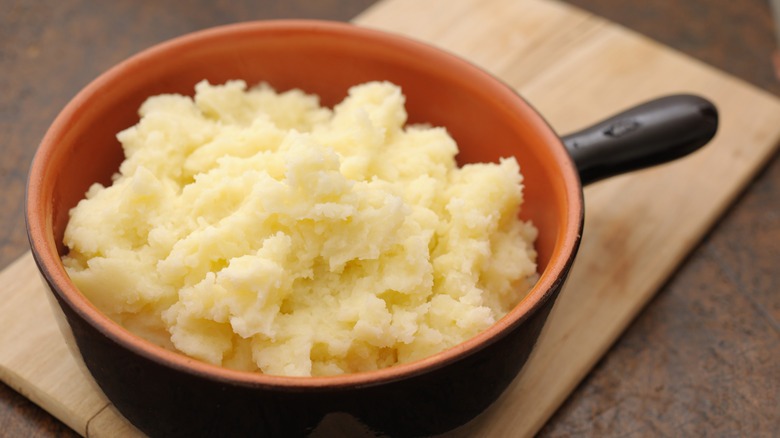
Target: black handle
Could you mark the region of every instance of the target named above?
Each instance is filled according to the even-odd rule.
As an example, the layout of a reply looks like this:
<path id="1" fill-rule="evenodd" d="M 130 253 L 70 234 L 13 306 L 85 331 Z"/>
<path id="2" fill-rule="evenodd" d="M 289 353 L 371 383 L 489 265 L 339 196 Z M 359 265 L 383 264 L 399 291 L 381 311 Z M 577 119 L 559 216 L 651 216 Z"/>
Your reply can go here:
<path id="1" fill-rule="evenodd" d="M 684 156 L 698 149 L 709 142 L 716 133 L 718 124 L 718 111 L 710 101 L 694 95 L 672 95 L 644 103 L 578 132 L 562 137 L 563 142 L 575 162 L 583 185 L 623 173 L 667 162 Z"/>

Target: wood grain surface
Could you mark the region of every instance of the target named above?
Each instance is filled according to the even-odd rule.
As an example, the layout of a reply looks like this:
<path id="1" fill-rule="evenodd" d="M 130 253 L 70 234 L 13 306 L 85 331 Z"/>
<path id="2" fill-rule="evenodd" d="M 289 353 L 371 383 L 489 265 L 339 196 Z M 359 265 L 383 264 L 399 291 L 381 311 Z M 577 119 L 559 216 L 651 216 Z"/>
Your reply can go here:
<path id="1" fill-rule="evenodd" d="M 778 271 L 780 165 L 775 155 L 757 155 L 737 148 L 733 160 L 761 160 L 760 172 L 743 175 L 752 180 L 738 199 L 736 193 L 722 195 L 731 204 L 717 206 L 727 213 L 706 236 L 693 237 L 686 244 L 696 247 L 683 264 L 666 262 L 672 277 L 665 284 L 637 286 L 660 291 L 540 431 L 540 436 L 702 436 L 772 436 L 780 425 L 776 405 L 780 377 L 777 364 L 780 356 L 780 307 Z M 5 267 L 26 251 L 21 201 L 26 170 L 37 142 L 54 115 L 79 88 L 110 65 L 150 44 L 191 30 L 233 21 L 288 16 L 349 20 L 373 1 L 267 2 L 258 7 L 252 2 L 204 2 L 201 8 L 183 8 L 158 2 L 118 2 L 109 3 L 90 2 L 10 3 L 0 21 L 0 65 L 6 73 L 0 77 L 0 131 L 3 155 L 0 179 L 2 194 L 0 266 Z M 767 90 L 778 93 L 768 61 L 773 45 L 767 10 L 761 1 L 751 0 L 734 9 L 726 2 L 656 2 L 652 5 L 621 6 L 616 1 L 576 1 L 580 6 L 591 7 L 614 19 L 691 53 Z M 0 436 L 71 436 L 73 432 L 4 385 L 0 391 Z M 778 125 L 753 116 L 755 98 L 728 100 L 728 110 L 738 118 L 756 123 L 745 139 L 734 131 L 728 142 L 749 148 L 758 139 L 776 139 Z M 620 89 L 597 96 L 548 96 L 545 81 L 539 80 L 521 89 L 533 101 L 600 99 L 604 108 L 622 104 Z M 520 82 L 530 77 L 526 70 L 514 70 L 513 64 L 497 46 L 469 52 L 477 61 L 485 62 Z M 543 111 L 564 132 L 600 115 L 590 111 L 562 110 L 544 105 Z M 632 184 L 630 177 L 616 183 L 588 189 L 587 197 L 609 197 Z M 724 168 L 692 175 L 692 185 L 724 184 Z M 680 185 L 664 186 L 665 179 L 653 171 L 643 174 L 665 194 L 686 189 Z M 596 72 L 602 58 L 576 65 L 586 77 Z M 699 215 L 707 199 L 695 199 L 680 214 Z M 579 78 L 561 72 L 550 81 L 569 81 L 573 89 Z M 697 84 L 704 89 L 718 85 L 714 93 L 729 94 L 716 83 Z M 686 79 L 672 76 L 663 82 L 671 85 Z M 654 91 L 637 84 L 638 95 Z M 590 28 L 579 26 L 570 32 L 586 32 Z M 742 191 L 748 181 L 735 185 Z M 5 271 L 30 276 L 16 269 Z M 458 34 L 447 37 L 457 43 Z M 661 224 L 674 230 L 674 223 Z M 433 4 L 424 0 L 417 5 Z"/>

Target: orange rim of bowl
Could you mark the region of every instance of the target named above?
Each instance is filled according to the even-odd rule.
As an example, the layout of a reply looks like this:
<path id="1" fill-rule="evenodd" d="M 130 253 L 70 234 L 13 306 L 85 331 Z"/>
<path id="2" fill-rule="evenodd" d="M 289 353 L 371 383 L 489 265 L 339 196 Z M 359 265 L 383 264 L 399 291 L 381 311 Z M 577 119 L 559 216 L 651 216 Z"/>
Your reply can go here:
<path id="1" fill-rule="evenodd" d="M 539 113 L 510 87 L 480 68 L 457 56 L 424 43 L 403 36 L 346 23 L 312 20 L 268 20 L 224 25 L 190 33 L 155 45 L 134 55 L 100 75 L 79 92 L 62 110 L 46 133 L 34 158 L 30 169 L 25 204 L 28 236 L 35 260 L 44 278 L 73 311 L 110 340 L 150 360 L 187 373 L 215 380 L 248 386 L 296 389 L 333 389 L 341 387 L 372 386 L 415 376 L 441 367 L 478 351 L 498 339 L 528 318 L 551 297 L 554 291 L 562 286 L 578 248 L 583 220 L 583 202 L 580 180 L 573 163 L 557 135 Z M 459 344 L 436 354 L 411 362 L 373 371 L 331 376 L 303 377 L 280 376 L 230 369 L 206 363 L 155 345 L 127 331 L 102 313 L 78 291 L 64 269 L 52 233 L 52 203 L 43 193 L 47 164 L 52 158 L 57 138 L 65 132 L 72 113 L 121 72 L 125 64 L 158 56 L 176 47 L 230 34 L 256 30 L 260 28 L 285 30 L 304 29 L 332 33 L 344 33 L 414 53 L 443 68 L 457 68 L 467 81 L 477 81 L 491 91 L 502 104 L 513 109 L 539 129 L 554 155 L 566 198 L 562 200 L 566 214 L 549 262 L 535 285 L 525 298 L 506 315 L 486 330 Z"/>

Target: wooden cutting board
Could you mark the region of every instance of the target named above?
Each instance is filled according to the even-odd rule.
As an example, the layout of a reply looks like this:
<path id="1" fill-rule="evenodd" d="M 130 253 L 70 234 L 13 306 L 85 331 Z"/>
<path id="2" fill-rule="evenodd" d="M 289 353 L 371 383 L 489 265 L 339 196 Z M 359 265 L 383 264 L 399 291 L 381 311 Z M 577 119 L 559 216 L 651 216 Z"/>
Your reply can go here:
<path id="1" fill-rule="evenodd" d="M 560 134 L 568 133 L 626 107 L 667 93 L 690 92 L 708 97 L 720 108 L 721 128 L 714 141 L 703 150 L 681 161 L 605 181 L 586 188 L 586 222 L 581 250 L 567 286 L 556 305 L 526 368 L 501 398 L 478 418 L 446 437 L 479 437 L 530 436 L 538 431 L 777 148 L 780 138 L 780 101 L 770 95 L 630 31 L 559 2 L 547 0 L 383 0 L 354 20 L 358 24 L 402 33 L 455 52 L 495 74 L 516 89 L 541 111 Z M 140 436 L 139 432 L 126 422 L 97 389 L 60 334 L 31 256 L 26 254 L 0 274 L 0 378 L 86 437 Z M 360 427 L 326 421 L 314 436 L 360 436 Z"/>

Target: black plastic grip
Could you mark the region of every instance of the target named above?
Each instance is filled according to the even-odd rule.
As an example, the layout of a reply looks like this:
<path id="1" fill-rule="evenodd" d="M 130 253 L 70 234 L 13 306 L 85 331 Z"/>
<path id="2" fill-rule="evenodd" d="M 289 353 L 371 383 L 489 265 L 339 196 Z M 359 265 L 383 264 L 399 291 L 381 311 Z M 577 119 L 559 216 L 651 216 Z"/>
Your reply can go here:
<path id="1" fill-rule="evenodd" d="M 682 94 L 664 97 L 641 104 L 585 129 L 562 137 L 563 142 L 575 162 L 583 185 L 616 175 L 674 160 L 693 152 L 709 142 L 715 135 L 718 125 L 718 111 L 710 101 L 695 95 Z"/>

